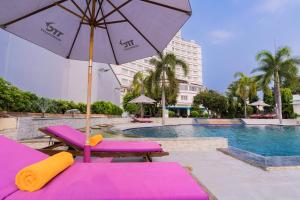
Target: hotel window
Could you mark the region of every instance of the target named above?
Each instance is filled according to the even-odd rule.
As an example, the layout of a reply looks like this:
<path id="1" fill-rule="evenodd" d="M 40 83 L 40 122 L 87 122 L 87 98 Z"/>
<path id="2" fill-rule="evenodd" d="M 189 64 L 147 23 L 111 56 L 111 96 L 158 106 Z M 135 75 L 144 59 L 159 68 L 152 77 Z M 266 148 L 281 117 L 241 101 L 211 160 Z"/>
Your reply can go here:
<path id="1" fill-rule="evenodd" d="M 197 91 L 197 87 L 195 86 L 190 86 L 190 91 Z"/>
<path id="2" fill-rule="evenodd" d="M 181 100 L 186 100 L 184 101 L 188 100 L 188 96 L 186 95 L 181 95 Z"/>

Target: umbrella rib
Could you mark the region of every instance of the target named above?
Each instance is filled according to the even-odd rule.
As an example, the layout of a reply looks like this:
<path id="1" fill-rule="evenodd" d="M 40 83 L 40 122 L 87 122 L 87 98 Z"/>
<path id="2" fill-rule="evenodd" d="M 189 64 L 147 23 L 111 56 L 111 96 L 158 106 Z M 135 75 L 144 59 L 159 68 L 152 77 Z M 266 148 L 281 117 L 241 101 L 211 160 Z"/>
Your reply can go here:
<path id="1" fill-rule="evenodd" d="M 81 19 L 84 19 L 85 21 L 85 17 L 80 15 L 73 11 L 69 9 L 62 5 L 58 4 L 56 5 L 58 6 L 64 10 L 68 12 Z"/>
<path id="2" fill-rule="evenodd" d="M 41 12 L 51 8 L 57 5 L 58 4 L 62 3 L 68 0 L 61 0 L 56 2 L 55 2 L 45 7 L 39 9 L 23 16 L 18 18 L 6 23 L 1 25 L 1 27 L 4 27 L 5 28 L 10 25 L 19 21 L 27 18 L 33 15 Z"/>
<path id="3" fill-rule="evenodd" d="M 102 16 L 99 20 L 95 21 L 98 23 L 102 21 L 102 20 L 106 18 L 112 14 L 117 10 L 115 9 L 111 11 L 104 16 Z M 117 7 L 117 9 L 119 9 L 123 7 L 128 4 L 128 3 L 132 1 L 133 0 L 129 0 L 125 2 Z"/>
<path id="4" fill-rule="evenodd" d="M 71 0 L 71 1 L 82 14 L 82 15 L 86 17 L 83 18 L 87 18 L 86 22 L 87 21 L 89 20 L 86 15 L 86 12 L 83 11 L 77 3 L 73 0 Z"/>
<path id="5" fill-rule="evenodd" d="M 120 23 L 127 22 L 127 20 L 117 20 L 115 21 L 111 21 L 103 23 L 104 22 L 101 23 L 96 24 L 98 25 L 111 24 Z"/>
<path id="6" fill-rule="evenodd" d="M 113 3 L 112 4 L 110 0 L 107 0 L 115 9 L 125 20 L 127 20 L 128 23 L 143 37 L 151 46 L 159 55 L 160 53 L 160 52 L 144 34 L 129 20 L 128 19 L 119 9 L 120 8 L 117 8 Z"/>
<path id="7" fill-rule="evenodd" d="M 116 57 L 113 45 L 112 44 L 111 38 L 109 32 L 106 22 L 105 18 L 103 19 L 104 23 L 105 27 L 106 27 L 106 31 L 109 41 L 112 51 L 116 64 L 119 65 L 119 64 Z M 103 16 L 104 12 L 103 14 L 103 10 L 101 6 L 100 8 L 102 16 Z"/>
<path id="8" fill-rule="evenodd" d="M 91 0 L 88 2 L 88 0 L 84 0 L 86 1 L 88 11 L 90 15 L 90 19 L 92 15 L 90 8 L 90 6 Z"/>
<path id="9" fill-rule="evenodd" d="M 84 17 L 86 17 L 87 9 L 89 8 L 86 8 L 83 16 L 80 23 L 79 24 L 75 37 L 72 43 L 71 47 L 67 56 L 65 57 L 69 59 L 72 51 L 74 47 L 76 41 L 79 33 L 82 26 Z M 90 1 L 92 0 L 88 0 Z"/>
<path id="10" fill-rule="evenodd" d="M 98 0 L 98 2 L 99 6 L 96 14 L 95 19 L 97 22 L 97 18 L 100 12 L 100 10 L 102 6 L 102 4 L 104 0 L 102 0 L 100 3 L 100 0 Z"/>
<path id="11" fill-rule="evenodd" d="M 192 13 L 193 12 L 189 11 L 182 9 L 178 8 L 163 4 L 158 2 L 154 2 L 150 0 L 140 0 L 146 3 L 154 4 L 155 5 L 166 8 L 181 12 L 188 14 L 190 17 Z"/>

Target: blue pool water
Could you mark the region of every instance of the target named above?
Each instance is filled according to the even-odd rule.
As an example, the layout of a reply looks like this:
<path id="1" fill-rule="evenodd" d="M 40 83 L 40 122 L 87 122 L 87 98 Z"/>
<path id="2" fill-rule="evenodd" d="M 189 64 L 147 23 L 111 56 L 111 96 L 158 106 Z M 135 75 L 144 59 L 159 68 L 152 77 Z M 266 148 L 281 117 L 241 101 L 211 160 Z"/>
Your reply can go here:
<path id="1" fill-rule="evenodd" d="M 298 126 L 294 127 L 290 126 L 242 126 L 212 126 L 190 125 L 180 125 L 178 126 L 173 126 L 157 127 L 145 128 L 131 129 L 124 131 L 128 134 L 132 134 L 147 137 L 173 138 L 182 137 L 224 137 L 228 139 L 229 145 L 247 151 L 266 156 L 291 156 L 300 155 L 300 127 Z"/>

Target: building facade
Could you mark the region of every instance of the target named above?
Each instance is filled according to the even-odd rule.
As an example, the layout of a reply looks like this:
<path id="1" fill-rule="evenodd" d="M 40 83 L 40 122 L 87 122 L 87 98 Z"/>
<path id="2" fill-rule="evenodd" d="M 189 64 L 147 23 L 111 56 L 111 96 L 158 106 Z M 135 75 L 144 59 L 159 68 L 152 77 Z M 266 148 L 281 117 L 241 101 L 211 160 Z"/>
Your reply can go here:
<path id="1" fill-rule="evenodd" d="M 166 53 L 173 53 L 179 58 L 185 61 L 189 66 L 189 74 L 185 77 L 183 72 L 180 67 L 176 68 L 176 76 L 180 83 L 179 89 L 179 93 L 177 99 L 177 104 L 174 106 L 170 106 L 168 109 L 174 110 L 178 115 L 182 116 L 186 116 L 190 114 L 190 110 L 192 105 L 194 96 L 200 91 L 204 89 L 202 75 L 202 57 L 201 46 L 194 41 L 188 41 L 183 39 L 180 30 L 168 45 L 164 51 Z M 146 74 L 148 70 L 154 69 L 154 66 L 150 65 L 149 60 L 152 58 L 146 58 L 118 66 L 112 65 L 112 67 L 120 81 L 122 89 L 121 96 L 121 100 L 123 95 L 127 92 L 130 87 L 134 76 L 139 70 Z"/>
<path id="2" fill-rule="evenodd" d="M 300 115 L 300 96 L 298 93 L 297 95 L 293 95 L 293 103 L 292 101 L 294 113 L 297 113 L 295 114 Z"/>

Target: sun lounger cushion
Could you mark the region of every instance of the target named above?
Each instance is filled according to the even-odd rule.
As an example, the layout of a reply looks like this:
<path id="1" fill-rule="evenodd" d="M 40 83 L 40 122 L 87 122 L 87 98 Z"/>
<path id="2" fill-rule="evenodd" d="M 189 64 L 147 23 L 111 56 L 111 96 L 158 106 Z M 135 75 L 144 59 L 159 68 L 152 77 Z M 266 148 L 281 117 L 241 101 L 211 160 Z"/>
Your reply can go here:
<path id="1" fill-rule="evenodd" d="M 103 141 L 103 136 L 100 134 L 96 134 L 98 135 L 95 135 L 91 137 L 90 138 L 90 145 L 93 146 L 97 145 L 99 142 Z"/>
<path id="2" fill-rule="evenodd" d="M 78 147 L 83 148 L 84 148 L 85 140 L 86 139 L 85 134 L 69 126 L 65 125 L 62 125 L 58 126 L 50 126 L 46 127 L 46 131 L 47 131 L 56 136 Z"/>
<path id="3" fill-rule="evenodd" d="M 91 147 L 91 151 L 104 152 L 161 152 L 162 150 L 161 146 L 156 142 L 148 141 L 119 141 L 107 140 L 103 140 L 102 142 L 93 147 Z"/>
<path id="4" fill-rule="evenodd" d="M 77 200 L 81 199 L 90 200 L 117 200 L 121 199 L 126 200 L 198 200 L 208 200 L 207 194 L 202 190 L 191 176 L 178 163 L 100 163 L 76 163 L 73 165 L 50 182 L 42 189 L 32 193 L 23 191 L 18 191 L 9 196 L 6 200 L 14 200 L 18 199 L 27 200 L 37 200 L 64 199 L 62 200 L 72 199 Z"/>
<path id="5" fill-rule="evenodd" d="M 15 184 L 15 177 L 18 172 L 25 167 L 48 157 L 47 155 L 23 145 L 21 145 L 14 141 L 6 138 L 0 135 L 0 168 L 1 166 L 0 175 L 0 200 L 4 199 L 5 197 L 18 190 L 17 186 Z"/>
<path id="6" fill-rule="evenodd" d="M 156 142 L 148 141 L 139 141 L 135 142 L 131 141 L 119 141 L 107 140 L 103 140 L 103 141 L 99 143 L 95 146 L 90 148 L 92 151 L 103 152 L 161 152 L 162 150 L 161 146 Z M 85 140 L 85 134 L 69 126 L 63 125 L 59 126 L 52 126 L 46 127 L 46 130 L 52 134 L 53 134 L 61 138 L 67 142 L 72 144 L 82 149 L 84 148 Z"/>
<path id="7" fill-rule="evenodd" d="M 17 175 L 16 174 L 15 182 L 18 188 L 21 190 L 32 192 L 36 191 L 40 189 L 52 179 L 60 173 L 66 169 L 73 164 L 74 160 L 72 154 L 71 154 L 67 152 L 61 152 L 57 154 L 56 154 L 38 162 L 28 166 L 19 171 Z"/>

